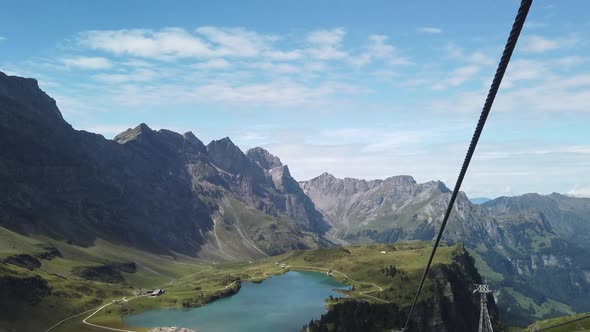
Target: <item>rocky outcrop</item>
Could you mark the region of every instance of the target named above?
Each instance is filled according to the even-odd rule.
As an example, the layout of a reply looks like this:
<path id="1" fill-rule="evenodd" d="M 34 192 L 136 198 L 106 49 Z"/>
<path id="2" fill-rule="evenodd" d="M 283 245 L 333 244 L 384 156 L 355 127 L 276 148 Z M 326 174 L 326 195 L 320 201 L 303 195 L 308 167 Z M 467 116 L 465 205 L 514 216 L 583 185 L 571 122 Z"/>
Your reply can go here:
<path id="1" fill-rule="evenodd" d="M 41 267 L 41 262 L 37 258 L 27 254 L 13 254 L 15 255 L 10 255 L 2 259 L 1 262 L 25 268 L 32 271 Z"/>
<path id="2" fill-rule="evenodd" d="M 36 304 L 51 293 L 52 291 L 45 279 L 37 275 L 28 277 L 18 277 L 0 274 L 0 287 L 3 291 L 2 298 L 3 302 L 10 302 L 11 299 L 16 302 L 23 301 L 32 305 Z"/>
<path id="3" fill-rule="evenodd" d="M 126 263 L 120 263 L 106 264 L 98 266 L 80 266 L 72 268 L 72 274 L 84 279 L 94 281 L 98 281 L 108 283 L 123 283 L 125 280 L 121 272 L 130 273 L 135 273 L 137 269 L 135 262 L 128 262 Z"/>
<path id="4" fill-rule="evenodd" d="M 369 181 L 349 178 L 339 179 L 325 172 L 318 177 L 308 181 L 300 182 L 300 186 L 331 223 L 334 235 L 350 242 L 356 242 L 370 240 L 380 242 L 392 242 L 411 239 L 429 240 L 433 237 L 440 224 L 451 193 L 449 189 L 440 181 L 433 181 L 419 184 L 410 176 L 396 176 L 381 180 Z M 445 234 L 446 240 L 459 241 L 465 233 L 475 234 L 482 233 L 482 228 L 488 228 L 493 234 L 495 229 L 494 220 L 483 214 L 480 208 L 470 203 L 463 193 L 458 197 L 456 213 L 452 217 L 448 230 Z M 479 223 L 469 223 L 474 219 L 480 219 Z M 491 240 L 481 237 L 480 239 L 488 242 Z"/>
<path id="5" fill-rule="evenodd" d="M 177 327 L 158 327 L 150 330 L 149 332 L 197 332 L 197 331 L 185 328 Z"/>
<path id="6" fill-rule="evenodd" d="M 281 160 L 277 157 L 271 154 L 265 149 L 259 147 L 255 147 L 247 151 L 247 156 L 251 159 L 257 163 L 264 169 L 274 169 L 272 168 L 283 166 Z"/>

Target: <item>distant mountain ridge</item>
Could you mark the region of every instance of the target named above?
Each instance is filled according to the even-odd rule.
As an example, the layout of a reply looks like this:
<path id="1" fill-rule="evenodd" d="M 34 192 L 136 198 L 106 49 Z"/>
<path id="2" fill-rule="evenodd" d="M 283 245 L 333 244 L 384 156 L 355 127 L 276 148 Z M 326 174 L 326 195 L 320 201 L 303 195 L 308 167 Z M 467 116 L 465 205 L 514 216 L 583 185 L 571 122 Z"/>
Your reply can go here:
<path id="1" fill-rule="evenodd" d="M 492 200 L 492 198 L 484 197 L 477 197 L 473 198 L 470 198 L 470 200 L 473 204 L 477 204 L 479 205 L 487 202 Z"/>
<path id="2" fill-rule="evenodd" d="M 590 292 L 590 199 L 573 198 L 555 193 L 547 196 L 528 194 L 516 197 L 500 197 L 480 205 L 472 203 L 463 192 L 458 197 L 443 237 L 448 243 L 464 242 L 474 256 L 483 274 L 495 288 L 499 305 L 510 321 L 525 324 L 529 322 L 532 316 L 541 317 L 560 313 L 570 313 L 590 310 L 590 305 L 586 300 Z M 438 230 L 452 192 L 440 181 L 418 183 L 409 176 L 392 177 L 384 180 L 340 179 L 325 173 L 315 178 L 299 184 L 333 227 L 329 232 L 334 236 L 351 243 L 392 242 L 403 240 L 431 240 Z"/>

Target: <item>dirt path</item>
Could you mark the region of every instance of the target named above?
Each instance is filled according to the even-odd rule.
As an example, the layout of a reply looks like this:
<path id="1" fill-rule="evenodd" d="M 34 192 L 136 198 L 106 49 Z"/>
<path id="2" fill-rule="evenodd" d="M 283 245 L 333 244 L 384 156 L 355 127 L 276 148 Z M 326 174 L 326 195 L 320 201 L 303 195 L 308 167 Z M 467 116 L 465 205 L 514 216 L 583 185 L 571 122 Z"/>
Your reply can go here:
<path id="1" fill-rule="evenodd" d="M 127 302 L 144 296 L 145 295 L 141 295 L 128 298 L 125 296 L 118 300 L 114 300 L 97 308 L 91 309 L 75 315 L 66 318 L 60 321 L 46 330 L 45 332 L 49 332 L 51 331 L 66 321 L 78 317 L 92 311 L 90 315 L 83 319 L 82 323 L 91 326 L 107 330 L 125 332 L 135 332 L 135 331 L 119 329 L 109 327 L 95 324 L 87 322 L 88 318 L 89 319 L 106 307 L 115 303 L 118 301 Z M 200 271 L 188 275 L 181 278 L 171 280 L 171 281 L 163 285 L 170 285 L 177 281 L 185 279 L 191 277 L 209 270 L 214 268 L 209 265 Z M 230 283 L 226 288 L 232 285 Z M 161 287 L 160 285 L 155 287 Z"/>

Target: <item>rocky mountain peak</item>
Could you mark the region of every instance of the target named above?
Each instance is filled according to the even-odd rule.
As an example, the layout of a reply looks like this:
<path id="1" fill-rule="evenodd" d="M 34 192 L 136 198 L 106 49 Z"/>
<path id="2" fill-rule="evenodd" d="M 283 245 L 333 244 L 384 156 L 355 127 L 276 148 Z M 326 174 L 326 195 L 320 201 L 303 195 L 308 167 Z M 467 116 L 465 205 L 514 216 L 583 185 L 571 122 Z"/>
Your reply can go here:
<path id="1" fill-rule="evenodd" d="M 416 184 L 416 183 L 415 179 L 411 176 L 407 175 L 397 175 L 399 176 L 394 176 L 386 178 L 383 182 L 398 185 Z"/>
<path id="2" fill-rule="evenodd" d="M 310 180 L 309 180 L 305 182 L 312 183 L 324 184 L 333 183 L 338 181 L 341 180 L 337 178 L 331 174 L 327 172 L 324 172 L 319 176 Z"/>
<path id="3" fill-rule="evenodd" d="M 207 151 L 207 148 L 202 141 L 195 136 L 191 131 L 184 133 L 183 136 L 186 142 L 190 145 L 194 147 L 198 150 L 204 153 L 208 152 Z"/>
<path id="4" fill-rule="evenodd" d="M 256 147 L 247 151 L 246 155 L 255 162 L 263 168 L 269 170 L 273 168 L 283 166 L 283 165 L 280 159 L 261 147 Z"/>
<path id="5" fill-rule="evenodd" d="M 255 174 L 257 178 L 261 179 L 263 170 L 257 165 L 234 144 L 229 137 L 224 137 L 226 138 L 211 141 L 207 146 L 207 152 L 212 162 L 221 169 L 230 173 L 235 174 L 247 173 L 253 175 Z"/>
<path id="6" fill-rule="evenodd" d="M 138 140 L 139 141 L 143 140 L 146 135 L 150 135 L 154 133 L 154 132 L 146 123 L 142 123 L 132 129 L 130 128 L 114 137 L 114 140 L 120 144 L 124 144 L 130 141 Z"/>
<path id="7" fill-rule="evenodd" d="M 152 129 L 144 122 L 132 129 L 131 128 L 117 135 L 113 140 L 120 144 L 135 143 L 135 148 L 141 149 L 154 155 L 163 154 L 160 156 L 167 159 L 169 154 L 173 154 L 184 157 L 195 156 L 201 154 L 207 154 L 207 150 L 204 144 L 195 136 L 191 133 L 180 134 L 171 130 L 163 129 L 156 131 Z"/>
<path id="8" fill-rule="evenodd" d="M 281 165 L 273 168 L 268 171 L 277 189 L 282 190 L 286 190 L 286 186 L 292 186 L 294 182 L 296 187 L 298 185 L 294 180 L 290 174 L 289 168 L 285 165 Z"/>
<path id="9" fill-rule="evenodd" d="M 224 153 L 237 154 L 237 153 L 244 154 L 233 142 L 229 137 L 225 137 L 218 140 L 214 140 L 209 143 L 206 147 L 208 152 L 214 154 Z"/>
<path id="10" fill-rule="evenodd" d="M 430 181 L 425 183 L 425 185 L 427 185 L 437 189 L 438 190 L 444 193 L 450 193 L 453 191 L 447 187 L 445 183 L 439 180 L 435 180 L 437 181 Z"/>
<path id="11" fill-rule="evenodd" d="M 63 121 L 63 118 L 58 108 L 54 99 L 49 96 L 39 88 L 38 81 L 34 79 L 7 75 L 0 71 L 0 97 L 6 97 L 15 101 L 25 106 L 37 116 L 43 117 L 41 119 Z"/>
<path id="12" fill-rule="evenodd" d="M 316 177 L 318 178 L 323 179 L 337 179 L 333 175 L 327 172 L 322 173 L 320 176 Z"/>
<path id="13" fill-rule="evenodd" d="M 194 134 L 192 131 L 188 131 L 183 134 L 184 137 L 188 139 L 195 139 L 199 140 L 198 139 Z"/>

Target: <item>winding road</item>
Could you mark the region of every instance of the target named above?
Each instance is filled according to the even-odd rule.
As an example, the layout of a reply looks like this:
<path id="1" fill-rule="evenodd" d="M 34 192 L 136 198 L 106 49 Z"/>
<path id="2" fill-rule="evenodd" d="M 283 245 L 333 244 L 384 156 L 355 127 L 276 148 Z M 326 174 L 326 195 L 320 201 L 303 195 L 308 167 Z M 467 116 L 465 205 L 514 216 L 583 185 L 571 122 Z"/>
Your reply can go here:
<path id="1" fill-rule="evenodd" d="M 92 313 L 81 321 L 83 324 L 98 328 L 112 331 L 127 332 L 135 332 L 135 331 L 113 328 L 87 322 L 87 320 L 91 318 L 103 309 L 115 303 L 119 302 L 126 302 L 148 295 L 141 295 L 128 298 L 125 296 L 118 300 L 114 300 L 97 308 L 91 309 L 75 315 L 66 318 L 60 321 L 46 330 L 45 332 L 50 332 L 63 323 L 71 319 L 78 317 L 92 311 Z M 163 285 L 162 286 L 167 286 L 172 284 L 177 281 L 185 279 L 213 269 L 212 265 L 207 265 L 207 267 L 199 271 L 177 279 L 173 279 L 169 282 Z M 151 269 L 145 269 L 151 272 L 156 272 Z M 232 285 L 230 283 L 226 288 Z M 160 286 L 156 286 L 156 287 L 162 287 Z"/>

